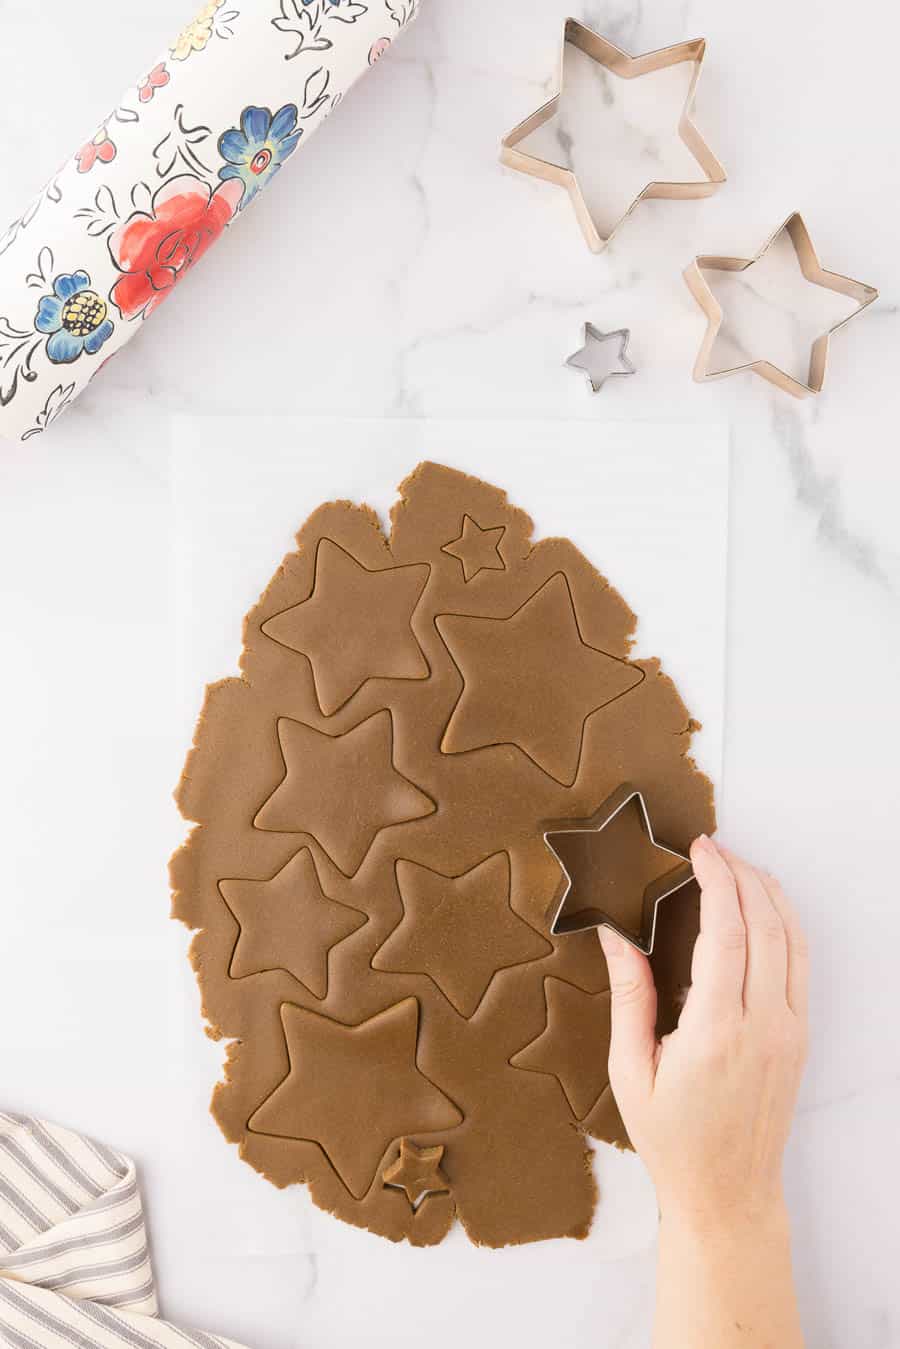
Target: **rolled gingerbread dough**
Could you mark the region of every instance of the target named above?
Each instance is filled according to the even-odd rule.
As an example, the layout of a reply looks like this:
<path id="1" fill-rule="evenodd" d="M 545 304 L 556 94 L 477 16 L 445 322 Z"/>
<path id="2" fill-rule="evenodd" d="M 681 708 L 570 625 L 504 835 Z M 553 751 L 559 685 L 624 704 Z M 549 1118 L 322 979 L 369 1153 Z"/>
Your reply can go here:
<path id="1" fill-rule="evenodd" d="M 532 521 L 495 486 L 426 462 L 402 484 L 386 539 L 372 510 L 345 502 L 325 504 L 310 517 L 245 624 L 240 676 L 210 686 L 176 797 L 184 817 L 197 825 L 171 862 L 175 916 L 197 931 L 191 948 L 210 1034 L 229 1039 L 226 1075 L 214 1092 L 212 1113 L 243 1157 L 278 1186 L 305 1181 L 317 1205 L 390 1238 L 434 1244 L 458 1218 L 473 1241 L 494 1246 L 588 1232 L 597 1198 L 584 1135 L 628 1146 L 607 1081 L 609 1003 L 607 970 L 594 931 L 551 939 L 548 928 L 561 870 L 541 838 L 545 821 L 586 818 L 625 780 L 641 786 L 659 836 L 683 851 L 698 832 L 715 827 L 711 787 L 688 755 L 695 724 L 657 661 L 630 658 L 634 615 L 587 559 L 565 538 L 532 543 Z M 697 891 L 691 885 L 661 906 L 654 959 L 663 1030 L 676 1020 L 697 927 Z M 627 827 L 610 855 L 609 875 L 625 883 L 634 872 Z"/>

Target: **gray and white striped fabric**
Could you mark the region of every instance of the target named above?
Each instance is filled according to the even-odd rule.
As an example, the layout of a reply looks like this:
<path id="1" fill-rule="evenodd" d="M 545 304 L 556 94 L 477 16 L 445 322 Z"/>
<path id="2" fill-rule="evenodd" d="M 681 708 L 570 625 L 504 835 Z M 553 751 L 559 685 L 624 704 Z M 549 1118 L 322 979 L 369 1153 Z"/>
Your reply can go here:
<path id="1" fill-rule="evenodd" d="M 0 1112 L 0 1344 L 5 1349 L 134 1349 L 242 1349 L 232 1341 L 201 1332 L 184 1330 L 158 1319 L 156 1294 L 134 1162 L 105 1146 L 66 1129 L 29 1117 Z"/>

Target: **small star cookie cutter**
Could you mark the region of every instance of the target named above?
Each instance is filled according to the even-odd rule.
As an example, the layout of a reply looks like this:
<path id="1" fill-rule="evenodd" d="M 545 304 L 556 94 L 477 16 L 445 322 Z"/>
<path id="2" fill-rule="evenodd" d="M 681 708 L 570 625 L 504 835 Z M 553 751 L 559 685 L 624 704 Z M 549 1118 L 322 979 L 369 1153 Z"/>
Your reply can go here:
<path id="1" fill-rule="evenodd" d="M 609 927 L 630 944 L 648 956 L 653 953 L 659 905 L 690 882 L 694 875 L 689 857 L 656 839 L 644 796 L 635 786 L 626 783 L 616 790 L 589 819 L 563 821 L 546 824 L 543 834 L 544 842 L 563 872 L 563 878 L 553 902 L 550 932 L 552 936 L 563 936 L 601 926 Z M 576 833 L 600 833 L 633 801 L 637 803 L 644 833 L 654 847 L 674 859 L 674 865 L 644 888 L 640 933 L 635 933 L 624 928 L 602 909 L 589 904 L 568 915 L 564 914 L 566 903 L 576 884 L 552 841 L 556 835 Z"/>
<path id="2" fill-rule="evenodd" d="M 707 329 L 694 365 L 693 378 L 698 383 L 747 371 L 754 372 L 789 394 L 801 398 L 821 392 L 824 385 L 831 336 L 878 298 L 878 290 L 872 286 L 822 268 L 807 228 L 800 214 L 795 211 L 770 237 L 753 258 L 703 255 L 696 257 L 683 273 L 689 289 L 708 320 Z M 753 360 L 721 370 L 709 370 L 711 353 L 723 321 L 723 311 L 702 273 L 706 270 L 741 272 L 762 259 L 784 232 L 788 235 L 804 277 L 811 283 L 857 301 L 857 308 L 814 341 L 811 350 L 806 383 L 764 359 Z"/>
<path id="3" fill-rule="evenodd" d="M 601 252 L 642 200 L 653 198 L 694 199 L 710 196 L 726 179 L 725 170 L 700 133 L 693 120 L 695 98 L 706 47 L 706 39 L 696 39 L 633 57 L 576 19 L 567 18 L 564 29 L 558 92 L 546 103 L 516 126 L 501 142 L 501 162 L 510 168 L 565 187 L 569 194 L 585 239 L 593 252 Z M 646 185 L 607 234 L 602 234 L 585 198 L 577 174 L 572 170 L 521 150 L 518 146 L 531 134 L 552 119 L 558 111 L 563 93 L 566 46 L 572 46 L 615 75 L 629 80 L 686 62 L 693 63 L 694 71 L 678 123 L 679 136 L 703 171 L 704 177 L 696 181 L 653 181 Z"/>
<path id="4" fill-rule="evenodd" d="M 630 329 L 625 328 L 604 332 L 590 322 L 584 322 L 584 342 L 581 348 L 567 358 L 565 365 L 583 373 L 593 394 L 597 394 L 611 377 L 618 376 L 629 376 L 637 373 L 637 369 L 627 354 L 627 350 L 631 337 Z M 618 360 L 620 368 L 612 368 L 600 377 L 595 377 L 587 363 L 586 354 L 590 342 L 603 343 L 617 338 L 619 342 Z M 585 356 L 584 360 L 578 359 Z"/>

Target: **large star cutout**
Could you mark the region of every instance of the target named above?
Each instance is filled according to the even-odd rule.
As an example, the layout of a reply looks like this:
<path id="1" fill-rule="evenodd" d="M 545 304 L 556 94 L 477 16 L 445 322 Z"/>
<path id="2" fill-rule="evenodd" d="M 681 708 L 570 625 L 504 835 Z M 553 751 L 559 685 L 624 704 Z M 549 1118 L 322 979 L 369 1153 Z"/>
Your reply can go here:
<path id="1" fill-rule="evenodd" d="M 219 882 L 218 889 L 240 927 L 229 970 L 231 977 L 238 979 L 262 972 L 281 969 L 292 975 L 317 998 L 325 998 L 328 988 L 328 960 L 331 949 L 367 921 L 365 914 L 324 895 L 309 848 L 303 848 L 270 880 L 227 879 Z"/>
<path id="2" fill-rule="evenodd" d="M 450 1185 L 440 1166 L 444 1151 L 443 1145 L 420 1148 L 407 1138 L 400 1140 L 399 1158 L 382 1171 L 382 1180 L 386 1187 L 403 1189 L 412 1208 L 416 1210 L 428 1194 L 450 1192 Z"/>
<path id="3" fill-rule="evenodd" d="M 545 1027 L 540 1035 L 511 1058 L 511 1065 L 518 1068 L 548 1074 L 557 1078 L 576 1119 L 581 1120 L 587 1116 L 608 1083 L 608 1062 L 610 1027 L 610 996 L 608 991 L 593 994 L 585 992 L 557 978 L 547 977 L 544 982 L 547 1016 Z"/>
<path id="4" fill-rule="evenodd" d="M 254 1132 L 318 1143 L 353 1197 L 361 1198 L 369 1188 L 391 1142 L 408 1134 L 437 1132 L 457 1126 L 463 1118 L 457 1106 L 417 1068 L 418 1001 L 410 997 L 355 1025 L 346 1025 L 288 1003 L 280 1009 L 290 1065 L 289 1074 L 252 1115 L 247 1126 Z"/>
<path id="5" fill-rule="evenodd" d="M 310 834 L 346 876 L 356 873 L 379 831 L 390 826 L 424 817 L 435 811 L 435 803 L 395 768 L 393 761 L 393 724 L 390 712 L 385 708 L 338 737 L 327 735 L 305 724 L 282 717 L 277 723 L 278 736 L 285 767 L 284 779 L 259 810 L 252 824 L 265 831 Z"/>
<path id="6" fill-rule="evenodd" d="M 411 627 L 411 619 L 430 574 L 428 564 L 389 567 L 371 571 L 326 537 L 317 546 L 313 592 L 306 600 L 270 617 L 262 624 L 262 632 L 280 644 L 306 656 L 312 669 L 316 696 L 323 714 L 329 716 L 341 708 L 368 680 L 375 678 L 414 680 L 427 678 L 431 671 Z"/>
<path id="7" fill-rule="evenodd" d="M 397 863 L 397 875 L 405 916 L 371 960 L 374 970 L 427 974 L 460 1014 L 467 1019 L 473 1015 L 496 972 L 551 954 L 552 946 L 511 909 L 510 901 L 510 870 L 508 854 L 499 852 L 460 876 L 449 877 L 403 859 Z"/>
<path id="8" fill-rule="evenodd" d="M 454 615 L 438 615 L 435 623 L 463 678 L 463 689 L 443 735 L 441 750 L 449 754 L 506 743 L 516 745 L 545 772 L 563 785 L 572 785 L 577 775 L 586 718 L 643 682 L 644 672 L 637 666 L 590 646 L 582 639 L 568 582 L 563 573 L 557 573 L 507 619 Z"/>
<path id="9" fill-rule="evenodd" d="M 464 580 L 467 584 L 482 570 L 505 570 L 505 563 L 499 551 L 499 544 L 506 530 L 505 526 L 482 528 L 470 515 L 464 514 L 461 535 L 442 547 L 441 551 L 458 559 L 462 565 Z"/>
<path id="10" fill-rule="evenodd" d="M 634 57 L 571 17 L 565 23 L 559 90 L 550 100 L 511 131 L 501 142 L 501 161 L 509 167 L 564 187 L 570 196 L 580 225 L 590 248 L 597 253 L 605 248 L 618 228 L 642 200 L 652 198 L 695 198 L 709 196 L 726 177 L 724 169 L 702 137 L 692 119 L 697 86 L 706 48 L 705 39 L 697 39 Z M 602 234 L 588 204 L 577 175 L 570 169 L 528 153 L 519 147 L 524 140 L 558 113 L 561 102 L 566 45 L 575 47 L 614 75 L 630 79 L 686 62 L 693 64 L 693 74 L 678 126 L 678 133 L 705 176 L 697 182 L 652 182 L 645 186 L 610 232 Z"/>
<path id="11" fill-rule="evenodd" d="M 561 866 L 563 874 L 557 898 L 557 912 L 550 925 L 553 935 L 582 931 L 597 926 L 609 926 L 646 954 L 652 954 L 659 904 L 689 882 L 694 874 L 688 858 L 656 840 L 642 793 L 625 783 L 589 819 L 556 824 L 544 834 L 545 841 Z"/>
<path id="12" fill-rule="evenodd" d="M 807 229 L 799 213 L 793 213 L 775 232 L 754 257 L 748 259 L 717 256 L 699 256 L 689 265 L 684 274 L 689 288 L 708 320 L 706 332 L 694 366 L 694 379 L 699 382 L 749 370 L 788 393 L 801 398 L 821 391 L 824 385 L 831 336 L 876 299 L 879 293 L 874 287 L 822 268 Z M 810 283 L 853 299 L 857 305 L 856 309 L 816 339 L 812 346 L 806 384 L 763 358 L 724 370 L 710 370 L 710 362 L 713 348 L 724 318 L 721 306 L 709 286 L 703 273 L 712 270 L 743 272 L 760 260 L 785 232 L 789 238 L 804 276 Z"/>

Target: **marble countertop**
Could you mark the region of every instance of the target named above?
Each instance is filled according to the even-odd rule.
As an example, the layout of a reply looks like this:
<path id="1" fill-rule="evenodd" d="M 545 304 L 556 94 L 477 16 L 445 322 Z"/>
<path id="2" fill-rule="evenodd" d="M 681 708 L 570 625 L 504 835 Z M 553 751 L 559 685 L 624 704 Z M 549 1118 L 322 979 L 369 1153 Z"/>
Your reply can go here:
<path id="1" fill-rule="evenodd" d="M 899 1349 L 896 1143 L 900 1121 L 895 960 L 900 922 L 887 853 L 897 822 L 900 549 L 895 526 L 900 490 L 896 210 L 900 197 L 893 56 L 900 25 L 894 6 L 875 0 L 858 32 L 837 0 L 656 6 L 624 1 L 575 6 L 576 15 L 634 53 L 704 34 L 709 42 L 697 118 L 730 179 L 710 201 L 643 203 L 604 256 L 587 252 L 564 192 L 499 167 L 499 137 L 551 92 L 565 3 L 522 0 L 516 7 L 424 0 L 418 24 L 357 89 L 286 175 L 48 435 L 5 450 L 0 465 L 0 534 L 5 614 L 3 701 L 7 711 L 0 816 L 11 826 L 4 842 L 4 956 L 37 948 L 35 997 L 57 1010 L 58 1033 L 38 1044 L 15 1036 L 22 1010 L 0 990 L 4 1040 L 4 1104 L 98 1132 L 124 1092 L 155 1096 L 128 1053 L 110 1074 L 110 1041 L 84 1045 L 67 1030 L 79 983 L 64 976 L 65 925 L 91 928 L 92 895 L 122 891 L 123 924 L 140 962 L 140 935 L 166 911 L 161 861 L 182 831 L 167 798 L 184 745 L 182 724 L 166 732 L 158 710 L 176 697 L 164 634 L 177 589 L 166 569 L 170 417 L 185 413 L 414 417 L 730 423 L 732 447 L 725 767 L 718 794 L 722 835 L 778 874 L 804 914 L 813 953 L 813 1048 L 786 1169 L 807 1342 L 821 1349 Z M 434 1252 L 399 1250 L 315 1212 L 302 1192 L 276 1193 L 235 1160 L 215 1131 L 207 1166 L 232 1176 L 227 1212 L 193 1216 L 188 1196 L 165 1193 L 166 1162 L 145 1134 L 130 1139 L 147 1182 L 166 1315 L 244 1339 L 254 1349 L 516 1343 L 635 1349 L 648 1344 L 655 1254 L 647 1229 L 597 1252 L 596 1280 L 576 1303 L 559 1298 L 551 1271 L 568 1260 L 566 1243 L 485 1254 L 458 1235 Z M 696 252 L 751 256 L 793 209 L 802 210 L 824 265 L 881 287 L 877 304 L 834 338 L 826 392 L 801 404 L 749 374 L 699 387 L 689 377 L 704 325 L 680 273 Z M 11 217 L 128 80 L 184 21 L 183 4 L 0 0 L 0 128 L 5 149 L 0 218 Z M 632 329 L 637 378 L 611 382 L 595 400 L 563 363 L 585 321 Z M 171 969 L 159 1005 L 128 1009 L 129 1036 L 198 1033 L 182 935 L 173 928 Z M 111 962 L 122 934 L 96 928 L 96 976 L 110 981 L 109 1024 L 127 1007 L 128 967 Z M 809 334 L 792 304 L 766 307 L 763 340 L 783 351 Z M 203 1111 L 220 1052 L 212 1045 L 184 1146 L 210 1129 Z M 216 1254 L 231 1241 L 253 1279 L 252 1305 Z M 103 670 L 109 718 L 80 715 Z M 183 1222 L 194 1234 L 176 1263 L 165 1263 L 164 1248 Z M 101 802 L 82 791 L 86 763 L 108 787 Z M 651 178 L 665 146 L 636 138 Z M 48 885 L 54 886 L 53 929 L 43 930 Z"/>

